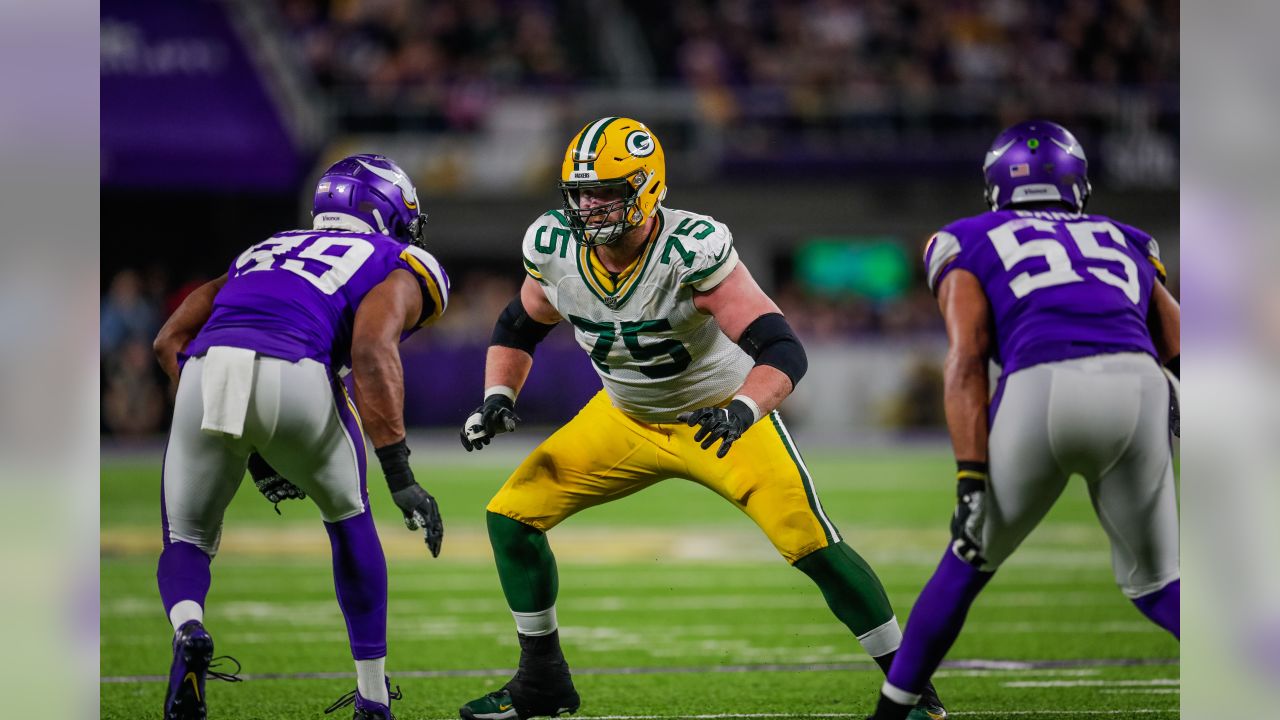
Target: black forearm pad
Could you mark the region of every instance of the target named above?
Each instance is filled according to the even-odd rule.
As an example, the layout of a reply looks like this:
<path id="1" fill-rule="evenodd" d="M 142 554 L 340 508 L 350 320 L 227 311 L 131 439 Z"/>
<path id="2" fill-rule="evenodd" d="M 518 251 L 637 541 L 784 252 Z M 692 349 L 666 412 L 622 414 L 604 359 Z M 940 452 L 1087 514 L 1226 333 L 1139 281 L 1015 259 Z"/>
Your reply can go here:
<path id="1" fill-rule="evenodd" d="M 524 351 L 532 355 L 537 344 L 542 341 L 555 326 L 538 322 L 528 315 L 518 294 L 504 309 L 500 315 L 494 329 L 490 344 L 514 348 Z"/>
<path id="2" fill-rule="evenodd" d="M 807 357 L 802 345 L 783 315 L 779 313 L 768 313 L 754 320 L 743 332 L 738 342 L 739 346 L 755 360 L 757 365 L 768 365 L 781 371 L 789 377 L 794 388 L 807 371 Z"/>
<path id="3" fill-rule="evenodd" d="M 403 439 L 390 445 L 375 449 L 375 453 L 378 458 L 389 488 L 393 493 L 415 483 L 415 479 L 408 461 L 410 453 L 406 441 Z"/>
<path id="4" fill-rule="evenodd" d="M 1175 377 L 1180 379 L 1180 355 L 1176 355 L 1165 364 L 1165 366 Z"/>

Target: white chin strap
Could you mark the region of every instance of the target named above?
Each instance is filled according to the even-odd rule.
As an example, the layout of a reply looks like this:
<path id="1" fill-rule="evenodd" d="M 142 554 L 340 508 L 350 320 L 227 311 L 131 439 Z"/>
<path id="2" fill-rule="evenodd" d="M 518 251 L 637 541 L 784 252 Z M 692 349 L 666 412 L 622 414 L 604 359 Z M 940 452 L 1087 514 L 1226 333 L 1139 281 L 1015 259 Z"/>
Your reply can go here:
<path id="1" fill-rule="evenodd" d="M 588 227 L 583 230 L 583 237 L 591 243 L 595 243 L 597 236 L 604 235 L 608 236 L 617 233 L 610 242 L 616 241 L 619 238 L 626 232 L 626 226 L 625 222 L 619 222 L 592 228 Z M 620 227 L 624 229 L 621 232 L 616 229 Z"/>

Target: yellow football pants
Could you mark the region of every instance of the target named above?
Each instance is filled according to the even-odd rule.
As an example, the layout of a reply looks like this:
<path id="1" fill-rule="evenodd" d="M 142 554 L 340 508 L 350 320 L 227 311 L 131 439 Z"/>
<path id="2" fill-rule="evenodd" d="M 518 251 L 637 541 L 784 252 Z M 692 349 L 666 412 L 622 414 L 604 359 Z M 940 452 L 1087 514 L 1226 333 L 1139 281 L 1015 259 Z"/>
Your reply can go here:
<path id="1" fill-rule="evenodd" d="M 837 530 L 824 513 L 804 463 L 776 411 L 761 419 L 737 440 L 724 458 L 716 458 L 718 443 L 705 451 L 692 439 L 697 429 L 681 423 L 653 424 L 637 421 L 614 407 L 603 389 L 570 421 L 541 444 L 521 463 L 486 508 L 546 532 L 582 509 L 619 499 L 667 478 L 685 478 L 710 488 L 743 511 L 758 525 L 781 554 L 791 563 L 840 539 Z"/>

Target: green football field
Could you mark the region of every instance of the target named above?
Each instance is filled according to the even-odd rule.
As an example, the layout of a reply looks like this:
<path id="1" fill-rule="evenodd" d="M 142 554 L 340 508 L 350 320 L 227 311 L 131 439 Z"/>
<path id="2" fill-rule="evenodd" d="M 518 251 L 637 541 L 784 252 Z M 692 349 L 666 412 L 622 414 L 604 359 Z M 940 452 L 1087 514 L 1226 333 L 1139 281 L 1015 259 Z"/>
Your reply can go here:
<path id="1" fill-rule="evenodd" d="M 815 586 L 780 559 L 746 517 L 700 486 L 674 479 L 624 500 L 574 516 L 550 534 L 560 567 L 559 615 L 563 642 L 583 703 L 577 717 L 646 720 L 650 718 L 862 718 L 871 711 L 882 676 L 844 627 L 831 616 Z M 955 718 L 1167 718 L 1179 715 L 1179 644 L 1145 620 L 1116 589 L 1111 574 L 1106 539 L 1094 517 L 1082 482 L 1075 482 L 1044 523 L 989 585 L 935 683 Z M 483 506 L 520 457 L 510 451 L 470 455 L 444 445 L 414 452 L 415 470 L 442 505 L 447 533 L 441 558 L 431 560 L 418 534 L 405 530 L 375 468 L 368 484 L 390 568 L 389 673 L 405 695 L 393 708 L 399 720 L 456 717 L 459 704 L 498 687 L 513 670 L 518 652 L 513 623 L 503 601 L 483 526 Z M 327 704 L 355 686 L 344 626 L 331 583 L 327 539 L 314 506 L 296 501 L 281 505 L 282 517 L 246 481 L 229 510 L 205 617 L 220 654 L 234 655 L 243 665 L 244 683 L 209 685 L 210 718 L 320 718 Z M 101 718 L 160 718 L 172 635 L 155 587 L 155 560 L 159 551 L 159 457 L 102 459 Z M 952 501 L 952 461 L 943 449 L 807 452 L 822 503 L 845 537 L 878 570 L 903 621 L 944 547 Z"/>

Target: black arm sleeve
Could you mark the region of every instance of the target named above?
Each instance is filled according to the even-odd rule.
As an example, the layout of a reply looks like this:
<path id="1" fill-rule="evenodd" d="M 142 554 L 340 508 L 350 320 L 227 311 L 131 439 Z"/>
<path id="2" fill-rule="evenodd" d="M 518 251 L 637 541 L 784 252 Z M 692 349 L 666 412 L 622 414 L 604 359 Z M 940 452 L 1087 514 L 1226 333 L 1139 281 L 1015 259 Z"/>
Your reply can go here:
<path id="1" fill-rule="evenodd" d="M 779 313 L 768 313 L 757 318 L 745 329 L 737 344 L 756 361 L 756 365 L 768 365 L 781 371 L 789 377 L 794 388 L 807 371 L 807 357 L 803 347 L 783 315 Z"/>
<path id="2" fill-rule="evenodd" d="M 532 355 L 537 344 L 543 340 L 556 325 L 540 323 L 528 315 L 518 294 L 500 314 L 492 335 L 490 344 L 514 348 Z"/>

